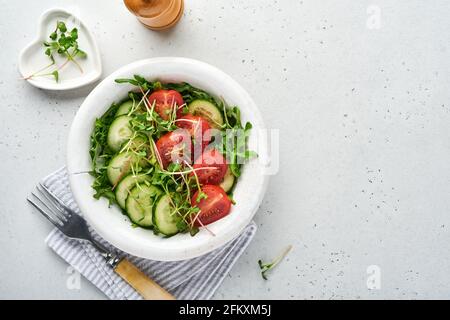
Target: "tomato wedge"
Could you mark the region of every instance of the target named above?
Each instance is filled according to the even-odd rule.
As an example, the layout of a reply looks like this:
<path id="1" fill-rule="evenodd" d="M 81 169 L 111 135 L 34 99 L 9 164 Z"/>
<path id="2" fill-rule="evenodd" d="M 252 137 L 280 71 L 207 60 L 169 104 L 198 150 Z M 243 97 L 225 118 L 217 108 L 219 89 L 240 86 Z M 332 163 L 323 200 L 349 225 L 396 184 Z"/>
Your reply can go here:
<path id="1" fill-rule="evenodd" d="M 184 129 L 188 130 L 193 138 L 201 140 L 205 140 L 207 145 L 210 141 L 211 137 L 204 134 L 211 129 L 211 127 L 206 119 L 200 116 L 189 115 L 184 116 L 177 120 L 177 126 Z"/>
<path id="2" fill-rule="evenodd" d="M 203 153 L 194 163 L 193 167 L 200 183 L 206 185 L 216 185 L 220 184 L 223 180 L 228 168 L 225 157 L 216 149 L 206 149 Z M 193 175 L 194 173 L 190 174 Z"/>
<path id="3" fill-rule="evenodd" d="M 189 163 L 193 162 L 191 158 L 192 154 L 192 146 L 191 137 L 188 131 L 184 129 L 179 129 L 168 133 L 161 137 L 156 143 L 157 150 L 161 159 L 162 164 L 165 170 L 171 162 L 182 163 L 185 161 Z"/>
<path id="4" fill-rule="evenodd" d="M 198 157 L 202 154 L 204 150 L 211 140 L 211 127 L 207 120 L 200 116 L 186 115 L 179 119 L 178 119 L 176 123 L 179 128 L 183 128 L 189 131 L 193 140 L 194 158 Z"/>
<path id="5" fill-rule="evenodd" d="M 163 120 L 169 120 L 175 108 L 177 108 L 176 113 L 177 119 L 183 115 L 182 109 L 184 104 L 183 98 L 179 92 L 175 90 L 159 90 L 154 92 L 150 95 L 148 99 L 150 106 L 155 105 L 155 111 L 160 115 Z"/>
<path id="6" fill-rule="evenodd" d="M 191 205 L 200 209 L 200 213 L 195 217 L 193 217 L 194 221 L 194 225 L 198 227 L 210 224 L 216 221 L 221 219 L 229 214 L 231 209 L 231 201 L 225 192 L 221 187 L 213 185 L 206 185 L 202 187 L 202 191 L 207 197 L 202 197 L 197 203 L 197 200 L 200 194 L 200 191 L 197 191 L 192 198 Z"/>

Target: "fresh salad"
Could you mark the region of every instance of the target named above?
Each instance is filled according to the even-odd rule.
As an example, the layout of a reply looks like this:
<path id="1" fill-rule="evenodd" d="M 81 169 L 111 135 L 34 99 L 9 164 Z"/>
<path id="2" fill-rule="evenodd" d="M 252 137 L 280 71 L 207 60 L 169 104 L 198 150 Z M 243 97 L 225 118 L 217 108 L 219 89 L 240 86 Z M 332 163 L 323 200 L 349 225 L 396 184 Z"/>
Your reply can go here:
<path id="1" fill-rule="evenodd" d="M 152 229 L 154 233 L 167 237 L 188 232 L 194 236 L 201 227 L 205 227 L 229 214 L 233 204 L 232 191 L 241 173 L 242 165 L 257 154 L 247 149 L 247 141 L 252 127 L 249 122 L 242 126 L 239 107 L 229 107 L 225 101 L 187 83 L 165 83 L 157 81 L 148 81 L 139 75 L 131 79 L 116 79 L 117 83 L 131 84 L 135 87 L 122 102 L 113 104 L 104 115 L 96 120 L 91 139 L 92 174 L 95 179 L 92 186 L 95 191 L 94 198 L 106 197 L 111 204 L 118 205 L 131 221 L 133 226 Z"/>

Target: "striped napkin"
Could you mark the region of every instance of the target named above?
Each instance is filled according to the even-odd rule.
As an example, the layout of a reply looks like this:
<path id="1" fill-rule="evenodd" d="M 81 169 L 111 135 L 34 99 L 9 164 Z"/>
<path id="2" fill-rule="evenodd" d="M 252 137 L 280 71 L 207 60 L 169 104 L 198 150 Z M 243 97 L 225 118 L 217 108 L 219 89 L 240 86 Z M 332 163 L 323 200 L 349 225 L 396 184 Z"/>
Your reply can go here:
<path id="1" fill-rule="evenodd" d="M 203 256 L 185 261 L 169 262 L 154 261 L 132 256 L 118 250 L 102 239 L 90 228 L 94 238 L 123 257 L 127 258 L 145 273 L 180 300 L 210 299 L 250 242 L 255 234 L 257 228 L 254 222 L 248 225 L 241 235 L 224 246 Z M 138 293 L 116 274 L 111 268 L 107 266 L 102 256 L 90 244 L 67 238 L 59 230 L 55 229 L 48 236 L 46 240 L 47 245 L 110 298 L 117 300 L 138 300 L 142 298 Z M 62 168 L 42 180 L 43 184 L 68 206 L 76 212 L 80 213 L 71 193 L 66 168 Z"/>

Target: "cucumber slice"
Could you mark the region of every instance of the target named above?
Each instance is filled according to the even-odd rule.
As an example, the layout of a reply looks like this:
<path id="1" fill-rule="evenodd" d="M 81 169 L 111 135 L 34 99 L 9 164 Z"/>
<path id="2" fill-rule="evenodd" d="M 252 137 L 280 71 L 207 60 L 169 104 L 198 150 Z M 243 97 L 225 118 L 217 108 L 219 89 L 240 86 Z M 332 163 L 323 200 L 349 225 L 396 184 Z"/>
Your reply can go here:
<path id="1" fill-rule="evenodd" d="M 146 185 L 145 183 L 146 181 L 150 181 L 150 177 L 146 175 L 129 175 L 120 181 L 115 190 L 116 199 L 120 207 L 124 209 L 126 208 L 126 199 L 127 199 L 129 195 L 131 190 L 138 184 L 142 185 Z"/>
<path id="2" fill-rule="evenodd" d="M 144 150 L 149 150 L 149 141 L 147 137 L 148 136 L 142 135 L 140 134 L 125 143 L 122 148 L 121 151 L 133 151 L 138 152 Z"/>
<path id="3" fill-rule="evenodd" d="M 126 153 L 119 154 L 112 158 L 107 168 L 107 175 L 110 182 L 114 187 L 118 182 L 130 172 L 133 161 L 135 157 L 134 154 L 126 152 Z"/>
<path id="4" fill-rule="evenodd" d="M 114 151 L 119 151 L 124 142 L 125 142 L 131 138 L 133 134 L 130 123 L 131 118 L 127 116 L 118 116 L 112 123 L 109 129 L 107 139 L 108 146 Z"/>
<path id="5" fill-rule="evenodd" d="M 234 185 L 235 179 L 235 177 L 232 172 L 230 168 L 228 166 L 228 169 L 225 175 L 224 179 L 220 185 L 220 186 L 226 193 L 230 192 Z"/>
<path id="6" fill-rule="evenodd" d="M 153 221 L 158 231 L 167 236 L 173 236 L 179 232 L 177 225 L 177 223 L 180 219 L 173 209 L 171 205 L 170 199 L 168 195 L 163 195 L 156 204 L 154 208 L 153 217 Z"/>
<path id="7" fill-rule="evenodd" d="M 216 105 L 206 100 L 194 100 L 189 104 L 188 108 L 190 114 L 201 116 L 207 119 L 210 125 L 214 128 L 221 128 L 224 122 L 224 120 L 221 112 Z"/>
<path id="8" fill-rule="evenodd" d="M 136 166 L 137 162 L 143 168 L 147 167 L 149 164 L 147 160 L 137 157 L 133 152 L 125 152 L 117 155 L 111 160 L 107 168 L 107 175 L 110 182 L 114 187 L 126 176 L 131 172 L 131 168 Z"/>
<path id="9" fill-rule="evenodd" d="M 124 115 L 128 115 L 128 114 L 132 109 L 134 105 L 134 103 L 132 100 L 128 100 L 128 101 L 123 102 L 119 107 L 115 115 L 115 117 L 123 116 Z"/>
<path id="10" fill-rule="evenodd" d="M 132 222 L 142 227 L 146 227 L 147 228 L 153 226 L 153 207 L 157 199 L 161 196 L 162 192 L 158 187 L 152 186 L 142 185 L 138 185 L 132 189 L 126 201 L 126 210 Z"/>

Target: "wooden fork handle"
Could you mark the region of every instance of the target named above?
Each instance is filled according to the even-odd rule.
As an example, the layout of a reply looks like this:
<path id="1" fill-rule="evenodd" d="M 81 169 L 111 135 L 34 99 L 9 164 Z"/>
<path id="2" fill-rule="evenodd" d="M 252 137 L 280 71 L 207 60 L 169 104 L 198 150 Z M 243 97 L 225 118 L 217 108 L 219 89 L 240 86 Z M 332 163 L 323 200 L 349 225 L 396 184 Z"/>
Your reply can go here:
<path id="1" fill-rule="evenodd" d="M 155 282 L 149 278 L 140 270 L 134 265 L 126 259 L 122 259 L 115 268 L 115 272 L 119 275 L 130 285 L 146 300 L 175 300 L 174 296 L 173 296 Z"/>

